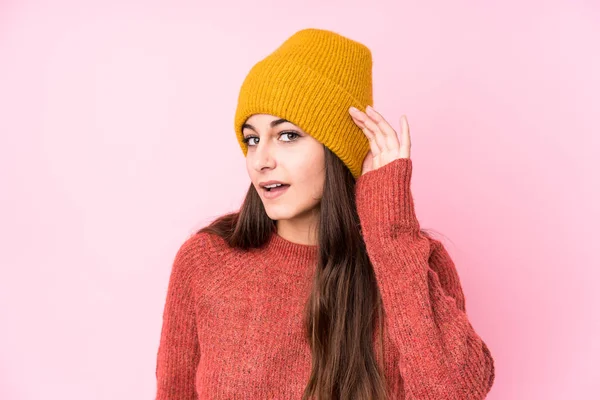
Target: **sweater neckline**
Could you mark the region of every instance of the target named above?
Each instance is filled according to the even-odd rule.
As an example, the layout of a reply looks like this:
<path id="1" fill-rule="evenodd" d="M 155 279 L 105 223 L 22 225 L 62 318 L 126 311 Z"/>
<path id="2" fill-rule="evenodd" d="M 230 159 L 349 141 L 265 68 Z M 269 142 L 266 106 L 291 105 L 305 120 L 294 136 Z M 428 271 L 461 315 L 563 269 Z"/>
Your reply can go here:
<path id="1" fill-rule="evenodd" d="M 284 260 L 296 260 L 308 263 L 316 260 L 318 245 L 311 245 L 296 243 L 288 240 L 284 238 L 277 233 L 277 229 L 274 229 L 270 238 L 267 244 L 267 249 L 281 257 Z"/>

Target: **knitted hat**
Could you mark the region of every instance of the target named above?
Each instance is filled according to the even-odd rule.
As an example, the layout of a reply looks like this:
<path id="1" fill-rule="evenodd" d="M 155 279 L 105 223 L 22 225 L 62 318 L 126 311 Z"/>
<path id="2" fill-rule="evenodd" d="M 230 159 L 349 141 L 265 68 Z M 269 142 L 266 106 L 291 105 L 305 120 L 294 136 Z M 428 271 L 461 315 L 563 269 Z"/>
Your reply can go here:
<path id="1" fill-rule="evenodd" d="M 311 28 L 298 31 L 290 37 L 273 52 L 253 66 L 243 82 L 239 95 L 235 119 L 235 130 L 242 152 L 247 155 L 247 146 L 243 141 L 242 126 L 251 115 L 261 113 L 274 115 L 292 122 L 327 147 L 345 163 L 356 179 L 361 175 L 363 161 L 370 148 L 367 137 L 351 118 L 348 109 L 353 106 L 364 112 L 367 105 L 372 105 L 372 62 L 371 51 L 364 45 L 332 31 Z"/>

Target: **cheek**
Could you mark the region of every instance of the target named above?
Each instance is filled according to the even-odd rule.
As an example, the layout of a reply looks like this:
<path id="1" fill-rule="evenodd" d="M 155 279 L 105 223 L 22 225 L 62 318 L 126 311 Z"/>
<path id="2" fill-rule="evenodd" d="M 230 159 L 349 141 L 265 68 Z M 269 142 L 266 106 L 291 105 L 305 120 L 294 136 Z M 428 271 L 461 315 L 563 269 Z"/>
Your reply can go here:
<path id="1" fill-rule="evenodd" d="M 313 153 L 313 157 L 306 157 L 303 161 L 302 165 L 299 170 L 304 171 L 303 176 L 305 179 L 305 188 L 311 195 L 311 201 L 315 201 L 314 198 L 320 199 L 322 196 L 325 178 L 324 165 L 324 159 Z"/>
<path id="2" fill-rule="evenodd" d="M 285 169 L 293 173 L 298 176 L 302 176 L 311 179 L 317 178 L 319 174 L 321 174 L 324 169 L 324 161 L 323 157 L 313 151 L 302 151 L 282 157 L 282 162 L 285 166 Z"/>
<path id="3" fill-rule="evenodd" d="M 324 173 L 322 170 L 318 170 L 320 171 L 315 171 L 313 180 L 314 184 L 313 185 L 313 194 L 314 198 L 322 199 L 323 193 L 325 180 Z"/>

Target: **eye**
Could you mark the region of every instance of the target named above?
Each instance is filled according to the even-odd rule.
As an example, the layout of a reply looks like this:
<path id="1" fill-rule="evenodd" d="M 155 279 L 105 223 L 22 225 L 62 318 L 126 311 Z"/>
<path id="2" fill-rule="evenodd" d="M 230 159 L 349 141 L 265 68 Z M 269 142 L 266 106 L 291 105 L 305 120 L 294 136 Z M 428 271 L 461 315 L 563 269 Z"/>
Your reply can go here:
<path id="1" fill-rule="evenodd" d="M 247 136 L 242 140 L 246 145 L 250 146 L 254 146 L 254 144 L 249 144 L 250 140 L 255 139 L 259 139 L 258 137 L 254 136 Z"/>
<path id="2" fill-rule="evenodd" d="M 301 136 L 295 132 L 289 131 L 286 132 L 282 132 L 281 135 L 281 136 L 286 135 L 290 135 L 295 138 Z M 286 140 L 289 142 L 296 140 L 294 139 L 289 139 L 291 140 Z"/>
<path id="3" fill-rule="evenodd" d="M 292 142 L 296 140 L 297 140 L 297 138 L 301 136 L 297 133 L 292 131 L 284 131 L 286 132 L 282 132 L 281 131 L 280 136 L 288 135 L 288 140 L 282 140 L 285 142 Z M 247 146 L 252 147 L 257 145 L 256 141 L 255 143 L 250 141 L 254 139 L 259 139 L 259 137 L 255 136 L 248 136 L 242 139 L 242 140 Z"/>

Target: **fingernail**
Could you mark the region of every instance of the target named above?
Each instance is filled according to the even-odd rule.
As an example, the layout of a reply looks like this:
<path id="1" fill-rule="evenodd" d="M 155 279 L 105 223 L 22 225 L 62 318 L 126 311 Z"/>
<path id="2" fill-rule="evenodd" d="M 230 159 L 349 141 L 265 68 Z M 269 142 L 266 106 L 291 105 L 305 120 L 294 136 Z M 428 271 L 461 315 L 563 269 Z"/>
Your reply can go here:
<path id="1" fill-rule="evenodd" d="M 359 110 L 352 106 L 348 109 L 352 112 L 355 112 Z"/>

